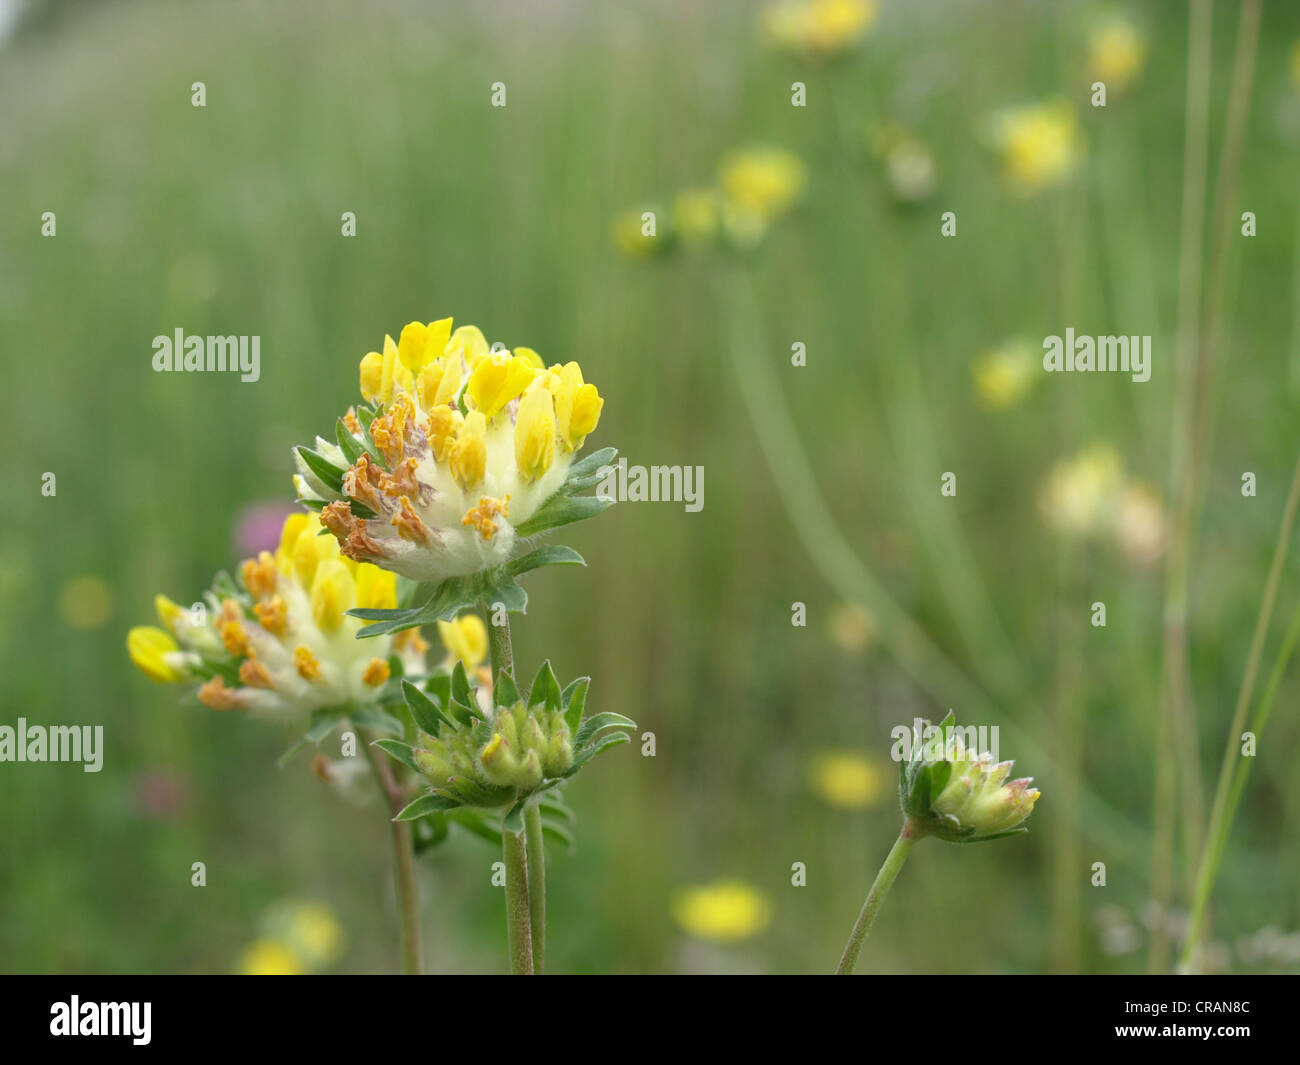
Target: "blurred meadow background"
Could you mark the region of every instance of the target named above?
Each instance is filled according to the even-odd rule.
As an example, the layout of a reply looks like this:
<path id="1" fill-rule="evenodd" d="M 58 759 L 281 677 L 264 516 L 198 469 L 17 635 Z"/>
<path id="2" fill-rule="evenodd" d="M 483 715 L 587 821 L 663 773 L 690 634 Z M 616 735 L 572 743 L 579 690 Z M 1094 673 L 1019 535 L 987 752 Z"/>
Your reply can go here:
<path id="1" fill-rule="evenodd" d="M 269 543 L 292 494 L 290 446 L 328 428 L 357 393 L 357 360 L 408 321 L 450 315 L 554 361 L 578 360 L 607 401 L 593 447 L 616 445 L 631 463 L 703 466 L 705 507 L 629 502 L 567 533 L 589 568 L 534 573 L 514 649 L 525 673 L 550 656 L 560 676 L 593 675 L 590 709 L 622 711 L 656 736 L 655 758 L 629 744 L 596 761 L 569 790 L 579 846 L 549 856 L 551 972 L 829 972 L 899 821 L 889 730 L 918 716 L 1002 727 L 1001 750 L 1044 791 L 1027 837 L 971 848 L 926 844 L 909 861 L 864 952 L 859 972 L 1143 972 L 1154 936 L 1179 937 L 1194 849 L 1179 819 L 1167 905 L 1152 905 L 1157 771 L 1173 757 L 1159 730 L 1189 16 L 1183 3 L 880 0 L 844 39 L 774 42 L 757 3 L 549 0 L 536 3 L 65 1 L 6 6 L 0 57 L 0 343 L 5 353 L 6 519 L 0 529 L 1 723 L 103 724 L 105 767 L 0 764 L 0 970 L 15 972 L 229 972 L 309 965 L 276 953 L 294 900 L 329 971 L 391 971 L 397 938 L 384 812 L 345 802 L 313 774 L 311 753 L 275 768 L 294 735 L 178 700 L 131 668 L 124 633 L 151 618 L 155 591 L 187 603 L 221 570 Z M 1187 611 L 1194 761 L 1209 807 L 1296 458 L 1299 102 L 1300 7 L 1266 4 L 1223 270 L 1202 273 L 1223 299 L 1223 341 L 1212 389 Z M 1204 965 L 1228 971 L 1300 970 L 1300 788 L 1295 675 L 1286 672 L 1224 856 Z M 504 971 L 503 897 L 488 881 L 496 850 L 460 833 L 420 860 L 426 963 L 431 972 Z M 678 191 L 711 186 L 728 154 L 754 144 L 793 152 L 804 168 L 797 205 L 739 249 L 698 248 L 672 229 Z M 1042 372 L 1041 340 L 1070 326 L 1082 333 L 1153 336 L 1152 379 Z M 261 336 L 261 380 L 151 371 L 151 340 L 176 330 Z M 1214 4 L 1207 207 L 1212 224 L 1240 5 Z M 1300 559 L 1288 556 L 1262 665 L 1269 668 L 1300 590 Z M 645 245 L 621 220 L 649 209 L 665 228 Z M 1098 64 L 1107 65 L 1108 106 L 1089 105 Z M 1008 121 L 1029 121 L 1028 146 L 1007 143 Z M 207 863 L 207 887 L 190 886 L 192 862 Z M 1256 214 L 1258 236 L 1239 236 L 1244 210 Z M 942 212 L 956 212 L 957 236 L 940 236 Z"/>

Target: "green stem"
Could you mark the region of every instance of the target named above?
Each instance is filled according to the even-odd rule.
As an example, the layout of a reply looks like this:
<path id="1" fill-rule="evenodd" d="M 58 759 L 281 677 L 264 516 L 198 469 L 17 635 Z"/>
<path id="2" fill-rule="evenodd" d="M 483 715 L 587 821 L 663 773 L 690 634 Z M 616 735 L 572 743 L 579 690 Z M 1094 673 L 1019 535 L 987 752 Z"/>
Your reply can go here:
<path id="1" fill-rule="evenodd" d="M 536 801 L 526 807 L 525 818 L 527 876 L 534 970 L 536 974 L 544 974 L 546 927 L 546 865 L 540 806 Z"/>
<path id="2" fill-rule="evenodd" d="M 534 975 L 534 961 L 531 931 L 527 850 L 524 833 L 503 832 L 503 856 L 506 872 L 505 884 L 510 971 L 512 975 Z"/>
<path id="3" fill-rule="evenodd" d="M 417 885 L 414 860 L 413 829 L 411 823 L 392 820 L 390 824 L 394 857 L 395 882 L 400 923 L 402 970 L 406 975 L 419 975 L 421 971 L 421 951 Z M 361 745 L 384 800 L 394 818 L 405 805 L 405 796 L 389 765 L 384 759 L 376 758 L 370 746 L 371 735 L 357 728 Z"/>
<path id="4" fill-rule="evenodd" d="M 1155 790 L 1151 879 L 1151 895 L 1164 915 L 1173 895 L 1176 806 L 1178 797 L 1176 756 L 1171 754 L 1180 725 L 1185 728 L 1190 694 L 1187 681 L 1186 628 L 1187 594 L 1194 497 L 1191 450 L 1194 427 L 1203 234 L 1204 230 L 1212 40 L 1211 0 L 1195 0 L 1189 20 L 1180 246 L 1178 313 L 1173 416 L 1171 431 L 1171 483 L 1173 494 L 1173 516 L 1165 563 L 1161 688 L 1155 740 Z M 1148 964 L 1150 972 L 1164 971 L 1167 943 L 1163 919 L 1153 929 Z"/>
<path id="5" fill-rule="evenodd" d="M 911 820 L 905 820 L 902 830 L 879 870 L 855 923 L 836 971 L 835 975 L 848 975 L 852 973 L 865 940 L 870 932 L 880 908 L 917 838 Z"/>
<path id="6" fill-rule="evenodd" d="M 1300 464 L 1298 460 L 1293 477 L 1253 637 L 1241 690 L 1229 730 L 1210 820 L 1194 886 L 1192 909 L 1181 964 L 1185 970 L 1194 963 L 1200 939 L 1204 931 L 1206 912 L 1231 827 L 1233 816 L 1248 774 L 1248 764 L 1241 760 L 1241 744 L 1247 709 L 1252 698 L 1264 642 L 1272 617 L 1283 566 L 1293 532 L 1297 508 L 1300 503 Z M 1251 729 L 1257 744 L 1261 728 L 1267 719 L 1281 674 L 1293 651 L 1300 612 L 1298 607 L 1270 676 L 1266 692 L 1256 710 Z"/>
<path id="7" fill-rule="evenodd" d="M 541 954 L 534 942 L 534 913 L 540 914 L 542 920 L 536 924 L 539 936 L 544 934 L 544 858 L 540 838 L 540 814 L 534 803 L 525 810 L 525 832 L 514 833 L 503 829 L 503 855 L 506 872 L 506 896 L 508 943 L 512 975 L 530 975 L 540 971 Z M 483 606 L 488 622 L 490 660 L 494 686 L 503 672 L 513 674 L 513 652 L 508 612 L 499 626 L 492 622 L 492 604 L 484 602 Z M 532 820 L 537 819 L 537 843 L 533 844 Z"/>
<path id="8" fill-rule="evenodd" d="M 483 606 L 487 621 L 490 657 L 494 685 L 501 672 L 514 674 L 513 655 L 509 614 L 505 612 L 503 622 L 499 627 L 492 622 L 492 604 L 484 602 Z"/>

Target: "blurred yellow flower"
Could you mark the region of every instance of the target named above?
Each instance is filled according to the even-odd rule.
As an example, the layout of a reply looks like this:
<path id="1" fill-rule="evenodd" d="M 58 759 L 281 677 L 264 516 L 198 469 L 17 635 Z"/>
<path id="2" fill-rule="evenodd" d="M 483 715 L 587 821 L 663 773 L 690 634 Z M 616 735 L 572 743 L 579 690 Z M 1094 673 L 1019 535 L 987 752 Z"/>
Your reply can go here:
<path id="1" fill-rule="evenodd" d="M 1123 91 L 1138 78 L 1144 66 L 1147 50 L 1147 40 L 1135 25 L 1122 16 L 1114 15 L 1101 20 L 1092 28 L 1088 43 L 1088 69 L 1090 78 L 1104 82 L 1108 91 Z"/>
<path id="2" fill-rule="evenodd" d="M 828 621 L 828 631 L 832 642 L 845 652 L 854 653 L 866 650 L 874 642 L 876 634 L 876 623 L 870 612 L 857 603 L 841 603 L 832 608 Z"/>
<path id="3" fill-rule="evenodd" d="M 767 37 L 777 46 L 798 55 L 813 57 L 826 57 L 843 53 L 860 42 L 870 30 L 877 16 L 876 0 L 783 0 L 764 11 L 762 23 Z"/>
<path id="4" fill-rule="evenodd" d="M 295 952 L 283 942 L 270 939 L 259 939 L 250 944 L 243 952 L 239 965 L 239 972 L 243 975 L 303 975 L 304 970 Z"/>
<path id="5" fill-rule="evenodd" d="M 1008 108 L 995 115 L 992 122 L 992 139 L 1007 180 L 1014 190 L 1021 194 L 1030 195 L 1060 184 L 1074 172 L 1083 154 L 1083 142 L 1074 108 L 1065 99 Z"/>
<path id="6" fill-rule="evenodd" d="M 290 902 L 283 905 L 283 920 L 286 930 L 286 939 L 306 967 L 312 969 L 318 969 L 333 964 L 342 956 L 346 944 L 342 927 L 329 907 L 319 902 Z"/>
<path id="7" fill-rule="evenodd" d="M 1059 462 L 1048 477 L 1040 502 L 1044 515 L 1051 524 L 1064 533 L 1081 536 L 1091 535 L 1107 527 L 1113 527 L 1115 511 L 1124 482 L 1122 462 L 1113 448 L 1105 444 L 1097 444 L 1071 458 Z"/>
<path id="8" fill-rule="evenodd" d="M 1032 346 L 1026 340 L 1011 340 L 977 358 L 973 369 L 976 394 L 982 406 L 990 410 L 1005 410 L 1018 404 L 1031 389 L 1036 380 L 1040 362 Z"/>
<path id="9" fill-rule="evenodd" d="M 456 661 L 460 661 L 470 675 L 485 659 L 488 652 L 488 634 L 483 620 L 475 613 L 465 613 L 449 622 L 440 620 L 437 624 L 440 639 L 447 652 L 446 668 L 452 668 Z"/>
<path id="10" fill-rule="evenodd" d="M 807 172 L 803 162 L 791 152 L 775 147 L 753 147 L 734 152 L 724 159 L 719 172 L 720 185 L 729 205 L 741 211 L 755 215 L 765 223 L 770 223 L 790 209 L 806 187 Z"/>
<path id="11" fill-rule="evenodd" d="M 57 604 L 59 616 L 69 626 L 76 629 L 89 630 L 100 628 L 111 619 L 114 609 L 114 595 L 108 583 L 98 576 L 82 576 L 66 582 L 60 590 Z"/>
<path id="12" fill-rule="evenodd" d="M 809 779 L 813 789 L 823 800 L 834 806 L 849 808 L 861 808 L 874 805 L 891 790 L 891 773 L 884 767 L 857 754 L 847 751 L 826 751 L 814 757 L 809 765 Z"/>
<path id="13" fill-rule="evenodd" d="M 680 890 L 672 905 L 674 917 L 686 932 L 699 938 L 724 942 L 733 942 L 748 938 L 762 931 L 771 920 L 771 907 L 763 895 L 745 883 L 734 880 L 726 880 L 707 885 Z"/>
<path id="14" fill-rule="evenodd" d="M 612 238 L 619 251 L 632 258 L 646 258 L 656 255 L 666 248 L 665 236 L 659 232 L 659 215 L 653 211 L 627 210 L 616 216 L 611 225 Z"/>
<path id="15" fill-rule="evenodd" d="M 1293 87 L 1300 89 L 1300 40 L 1297 40 L 1290 51 L 1288 65 L 1289 74 Z"/>
<path id="16" fill-rule="evenodd" d="M 1122 552 L 1129 561 L 1139 565 L 1149 565 L 1160 557 L 1165 547 L 1166 529 L 1164 505 L 1158 493 L 1146 483 L 1134 482 L 1126 488 L 1120 500 L 1115 532 Z"/>

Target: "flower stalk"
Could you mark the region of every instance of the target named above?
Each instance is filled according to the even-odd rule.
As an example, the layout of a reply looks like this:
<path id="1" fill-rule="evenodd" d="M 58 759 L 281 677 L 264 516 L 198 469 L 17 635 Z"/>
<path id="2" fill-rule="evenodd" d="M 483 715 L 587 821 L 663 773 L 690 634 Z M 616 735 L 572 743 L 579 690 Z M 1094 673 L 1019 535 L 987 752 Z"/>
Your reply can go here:
<path id="1" fill-rule="evenodd" d="M 872 928 L 881 907 L 918 837 L 914 834 L 916 827 L 911 820 L 906 819 L 898 837 L 881 866 L 866 898 L 851 932 L 835 974 L 840 975 L 849 975 L 853 972 L 863 945 Z"/>
<path id="2" fill-rule="evenodd" d="M 420 975 L 422 971 L 420 924 L 418 906 L 418 892 L 414 862 L 413 828 L 409 822 L 395 820 L 405 804 L 405 798 L 387 762 L 374 756 L 371 746 L 372 737 L 363 731 L 361 745 L 380 789 L 382 798 L 392 812 L 391 832 L 393 847 L 395 880 L 400 928 L 402 972 L 407 975 Z"/>

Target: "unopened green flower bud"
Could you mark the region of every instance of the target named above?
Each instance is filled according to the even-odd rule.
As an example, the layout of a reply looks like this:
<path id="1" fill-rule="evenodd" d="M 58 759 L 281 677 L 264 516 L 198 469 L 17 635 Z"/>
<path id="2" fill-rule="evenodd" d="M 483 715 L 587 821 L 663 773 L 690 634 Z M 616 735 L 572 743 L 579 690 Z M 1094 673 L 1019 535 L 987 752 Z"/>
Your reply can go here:
<path id="1" fill-rule="evenodd" d="M 414 749 L 413 756 L 419 771 L 436 787 L 445 786 L 452 773 L 452 767 L 442 753 L 427 749 Z"/>
<path id="2" fill-rule="evenodd" d="M 516 782 L 519 786 L 525 789 L 532 789 L 537 787 L 541 784 L 543 777 L 541 759 L 536 749 L 530 749 L 520 765 Z"/>
<path id="3" fill-rule="evenodd" d="M 543 767 L 547 776 L 552 778 L 561 776 L 571 768 L 573 763 L 573 751 L 567 728 L 563 728 L 553 734 L 547 744 L 543 760 Z"/>
<path id="4" fill-rule="evenodd" d="M 508 786 L 518 784 L 519 761 L 504 738 L 502 732 L 498 731 L 484 747 L 479 757 L 484 777 L 493 784 Z"/>

